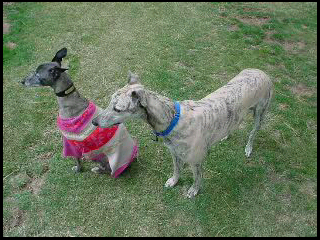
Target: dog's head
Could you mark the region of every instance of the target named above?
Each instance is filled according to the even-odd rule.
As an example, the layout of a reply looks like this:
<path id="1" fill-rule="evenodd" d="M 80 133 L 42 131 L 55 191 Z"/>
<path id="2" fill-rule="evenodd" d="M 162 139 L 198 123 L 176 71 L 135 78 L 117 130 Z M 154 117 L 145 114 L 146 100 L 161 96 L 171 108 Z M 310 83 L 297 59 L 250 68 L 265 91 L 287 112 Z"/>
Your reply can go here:
<path id="1" fill-rule="evenodd" d="M 138 76 L 134 74 L 129 71 L 128 78 L 128 84 L 114 93 L 111 98 L 110 104 L 103 112 L 92 121 L 93 124 L 100 127 L 105 128 L 113 126 L 113 125 L 122 123 L 126 120 L 133 117 L 142 117 L 146 116 L 146 109 L 147 102 L 143 85 L 141 85 L 140 81 Z"/>
<path id="2" fill-rule="evenodd" d="M 25 86 L 30 87 L 49 86 L 53 86 L 55 83 L 59 78 L 62 72 L 66 71 L 68 69 L 62 68 L 61 67 L 61 62 L 63 58 L 67 55 L 67 50 L 66 48 L 62 48 L 62 49 L 58 51 L 54 57 L 51 62 L 45 63 L 38 66 L 35 72 L 31 74 L 22 80 L 21 83 Z"/>

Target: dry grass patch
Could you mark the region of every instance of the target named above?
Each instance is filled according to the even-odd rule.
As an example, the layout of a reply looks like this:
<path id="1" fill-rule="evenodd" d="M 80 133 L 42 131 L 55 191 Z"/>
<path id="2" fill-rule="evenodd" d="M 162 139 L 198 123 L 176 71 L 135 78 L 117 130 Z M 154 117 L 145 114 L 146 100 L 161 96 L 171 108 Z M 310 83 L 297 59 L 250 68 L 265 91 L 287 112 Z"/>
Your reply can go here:
<path id="1" fill-rule="evenodd" d="M 12 210 L 12 218 L 11 222 L 9 226 L 9 229 L 17 227 L 22 226 L 24 222 L 24 211 L 19 209 L 18 207 L 14 207 Z"/>
<path id="2" fill-rule="evenodd" d="M 31 179 L 25 172 L 23 173 L 19 173 L 16 175 L 10 178 L 9 182 L 14 190 L 16 191 L 23 188 L 24 187 L 31 181 Z"/>
<path id="3" fill-rule="evenodd" d="M 45 176 L 44 176 L 37 178 L 33 178 L 29 184 L 27 185 L 27 189 L 31 191 L 31 193 L 36 194 L 34 195 L 38 195 L 41 190 L 41 189 L 45 183 Z"/>
<path id="4" fill-rule="evenodd" d="M 228 30 L 232 32 L 238 31 L 239 29 L 238 25 L 230 25 L 229 27 L 228 25 Z"/>
<path id="5" fill-rule="evenodd" d="M 10 24 L 6 22 L 5 23 L 5 19 L 3 19 L 3 34 L 6 34 L 10 32 Z"/>
<path id="6" fill-rule="evenodd" d="M 13 197 L 8 197 L 4 199 L 4 202 L 8 203 L 13 206 L 9 209 L 11 213 L 11 217 L 8 219 L 4 219 L 3 228 L 3 230 L 7 232 L 15 228 L 21 227 L 24 224 L 25 220 L 25 211 L 20 209 L 17 205 L 17 200 Z"/>
<path id="7" fill-rule="evenodd" d="M 7 21 L 6 15 L 3 13 L 3 34 L 8 34 L 10 31 L 10 26 L 11 26 Z"/>
<path id="8" fill-rule="evenodd" d="M 300 83 L 297 85 L 289 88 L 289 89 L 292 93 L 298 96 L 301 96 L 310 97 L 314 94 L 315 94 L 317 90 L 315 89 L 311 89 L 306 86 L 302 83 Z"/>
<path id="9" fill-rule="evenodd" d="M 9 42 L 5 44 L 10 50 L 11 48 L 11 50 L 16 48 L 17 46 L 17 44 L 13 42 Z"/>
<path id="10" fill-rule="evenodd" d="M 268 17 L 259 17 L 261 18 L 253 17 L 237 17 L 238 20 L 245 24 L 253 25 L 256 26 L 260 26 L 265 24 L 272 18 Z"/>
<path id="11" fill-rule="evenodd" d="M 278 106 L 278 109 L 282 111 L 286 110 L 289 106 L 289 105 L 284 103 L 280 103 Z"/>
<path id="12" fill-rule="evenodd" d="M 302 41 L 297 42 L 293 42 L 285 41 L 283 44 L 283 46 L 285 50 L 293 53 L 297 53 L 302 50 L 305 49 L 306 45 L 306 43 Z"/>
<path id="13" fill-rule="evenodd" d="M 273 43 L 277 42 L 272 38 L 272 35 L 276 33 L 276 31 L 274 30 L 270 30 L 272 31 L 266 31 L 265 33 L 264 42 L 269 43 Z"/>

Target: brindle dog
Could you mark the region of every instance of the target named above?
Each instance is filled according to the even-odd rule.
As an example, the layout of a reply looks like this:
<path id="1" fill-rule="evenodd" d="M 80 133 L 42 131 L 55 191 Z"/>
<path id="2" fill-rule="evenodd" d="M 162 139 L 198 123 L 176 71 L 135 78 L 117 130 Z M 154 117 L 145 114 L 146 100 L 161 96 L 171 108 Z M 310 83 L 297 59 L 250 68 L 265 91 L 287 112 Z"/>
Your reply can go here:
<path id="1" fill-rule="evenodd" d="M 245 148 L 245 153 L 248 158 L 252 151 L 253 140 L 269 105 L 273 90 L 273 86 L 269 77 L 263 71 L 256 69 L 245 69 L 224 86 L 200 100 L 199 101 L 187 100 L 180 102 L 180 112 L 175 116 L 175 104 L 171 99 L 148 90 L 141 84 L 138 76 L 129 72 L 128 84 L 114 93 L 108 108 L 105 110 L 93 120 L 93 124 L 103 127 L 109 127 L 115 124 L 122 123 L 128 118 L 139 117 L 145 120 L 152 127 L 155 132 L 161 132 L 172 126 L 172 119 L 175 119 L 175 125 L 168 135 L 164 136 L 164 142 L 172 154 L 174 167 L 173 176 L 167 180 L 165 187 L 172 187 L 178 182 L 179 174 L 179 170 L 182 162 L 186 162 L 190 165 L 193 172 L 194 179 L 194 183 L 188 191 L 187 196 L 190 198 L 195 196 L 199 191 L 201 179 L 201 164 L 207 152 L 211 145 L 227 137 L 229 133 L 237 128 L 241 122 L 244 116 L 249 110 L 253 111 L 254 119 L 254 127 L 249 136 L 248 142 Z"/>

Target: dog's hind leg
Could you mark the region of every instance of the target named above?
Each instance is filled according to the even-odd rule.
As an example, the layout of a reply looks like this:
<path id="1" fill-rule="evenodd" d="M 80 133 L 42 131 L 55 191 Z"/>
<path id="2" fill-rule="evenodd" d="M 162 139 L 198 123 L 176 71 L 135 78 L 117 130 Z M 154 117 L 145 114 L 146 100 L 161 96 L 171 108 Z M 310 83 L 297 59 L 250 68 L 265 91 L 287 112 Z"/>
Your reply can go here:
<path id="1" fill-rule="evenodd" d="M 79 173 L 80 172 L 82 168 L 81 165 L 80 158 L 78 158 L 74 161 L 76 161 L 76 166 L 72 167 L 72 170 L 77 173 Z"/>
<path id="2" fill-rule="evenodd" d="M 109 163 L 108 158 L 109 157 L 105 156 L 99 161 L 100 165 L 100 166 L 92 168 L 91 170 L 92 172 L 101 174 L 106 173 L 110 173 L 111 171 L 111 169 Z"/>
<path id="3" fill-rule="evenodd" d="M 265 101 L 259 102 L 255 107 L 253 110 L 254 116 L 254 127 L 252 131 L 250 133 L 249 137 L 245 150 L 246 157 L 250 157 L 252 150 L 253 142 L 257 132 L 260 128 L 261 124 L 262 121 L 266 112 L 266 110 L 269 104 L 269 99 L 268 99 Z"/>
<path id="4" fill-rule="evenodd" d="M 201 164 L 193 164 L 195 165 L 191 165 L 192 173 L 193 171 L 194 182 L 192 186 L 189 189 L 187 193 L 187 197 L 191 198 L 195 196 L 198 192 L 200 188 L 201 180 Z"/>
<path id="5" fill-rule="evenodd" d="M 166 184 L 165 182 L 165 187 L 171 187 L 175 186 L 178 181 L 179 177 L 180 170 L 182 162 L 180 158 L 176 156 L 172 153 L 173 162 L 174 168 L 173 176 L 167 180 Z"/>

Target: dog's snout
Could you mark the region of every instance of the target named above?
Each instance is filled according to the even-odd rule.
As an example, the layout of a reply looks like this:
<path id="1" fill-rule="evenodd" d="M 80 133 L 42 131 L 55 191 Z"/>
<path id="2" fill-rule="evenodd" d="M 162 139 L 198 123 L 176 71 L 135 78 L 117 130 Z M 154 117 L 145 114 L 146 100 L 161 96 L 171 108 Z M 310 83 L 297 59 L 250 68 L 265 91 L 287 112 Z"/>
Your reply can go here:
<path id="1" fill-rule="evenodd" d="M 25 83 L 25 79 L 23 79 L 20 83 L 24 85 Z"/>
<path id="2" fill-rule="evenodd" d="M 92 121 L 92 123 L 94 126 L 98 126 L 97 118 L 94 118 Z"/>

